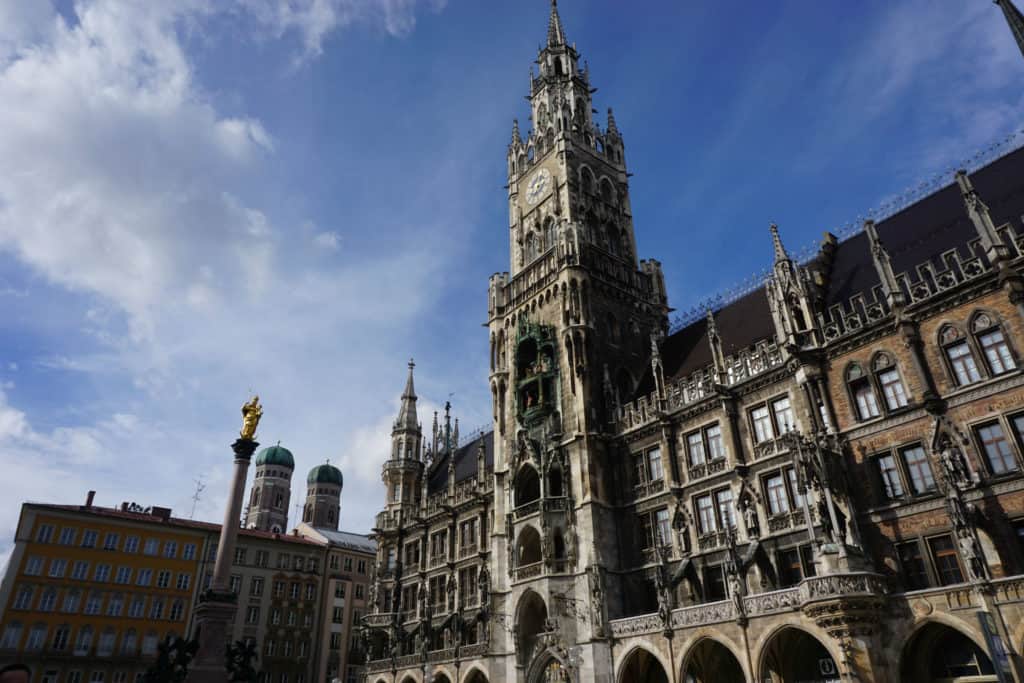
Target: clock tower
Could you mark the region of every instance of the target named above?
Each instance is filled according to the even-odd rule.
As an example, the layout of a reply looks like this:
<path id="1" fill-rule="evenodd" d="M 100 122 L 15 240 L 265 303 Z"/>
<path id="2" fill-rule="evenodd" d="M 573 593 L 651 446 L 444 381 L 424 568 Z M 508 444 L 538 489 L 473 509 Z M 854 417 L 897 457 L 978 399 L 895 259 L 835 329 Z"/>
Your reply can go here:
<path id="1" fill-rule="evenodd" d="M 503 595 L 505 613 L 516 615 L 515 642 L 508 643 L 527 682 L 559 656 L 546 659 L 537 643 L 551 643 L 551 653 L 577 645 L 585 680 L 604 680 L 611 668 L 604 608 L 587 624 L 571 619 L 554 619 L 555 602 L 589 604 L 598 593 L 613 610 L 622 592 L 606 569 L 618 567 L 619 544 L 613 485 L 619 455 L 611 446 L 611 422 L 618 404 L 630 400 L 641 379 L 652 370 L 652 350 L 667 330 L 668 303 L 659 262 L 637 258 L 623 141 L 610 108 L 605 127 L 594 121 L 590 69 L 567 39 L 553 0 L 546 39 L 530 77 L 530 122 L 525 138 L 515 120 L 507 156 L 510 254 L 509 272 L 493 274 L 489 284 L 490 377 L 495 435 L 495 514 L 492 564 L 496 594 Z"/>

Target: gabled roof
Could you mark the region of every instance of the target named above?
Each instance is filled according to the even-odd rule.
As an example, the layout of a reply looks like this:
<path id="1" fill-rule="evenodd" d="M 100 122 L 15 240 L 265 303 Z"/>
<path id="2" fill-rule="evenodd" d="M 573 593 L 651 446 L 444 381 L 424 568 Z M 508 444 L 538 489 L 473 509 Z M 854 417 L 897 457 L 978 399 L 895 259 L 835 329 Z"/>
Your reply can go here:
<path id="1" fill-rule="evenodd" d="M 454 449 L 455 477 L 457 483 L 477 476 L 477 454 L 482 442 L 485 450 L 484 460 L 486 469 L 493 467 L 494 457 L 494 431 L 489 431 Z M 428 495 L 443 491 L 447 485 L 449 453 L 445 452 L 435 460 L 426 476 L 428 477 Z"/>
<path id="2" fill-rule="evenodd" d="M 369 554 L 376 554 L 377 543 L 364 535 L 355 533 L 320 527 L 314 527 L 314 531 L 323 537 L 332 547 L 340 547 Z"/>

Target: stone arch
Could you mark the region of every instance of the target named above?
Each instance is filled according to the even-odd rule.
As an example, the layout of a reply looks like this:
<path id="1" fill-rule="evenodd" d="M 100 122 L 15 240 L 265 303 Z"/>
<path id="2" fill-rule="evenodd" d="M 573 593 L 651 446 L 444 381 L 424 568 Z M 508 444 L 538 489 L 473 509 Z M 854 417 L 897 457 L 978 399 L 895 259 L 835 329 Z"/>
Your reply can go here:
<path id="1" fill-rule="evenodd" d="M 554 463 L 548 468 L 547 477 L 546 495 L 549 497 L 559 497 L 565 495 L 565 487 L 564 474 L 562 465 L 558 463 Z"/>
<path id="2" fill-rule="evenodd" d="M 602 200 L 609 204 L 614 204 L 615 200 L 615 193 L 614 188 L 610 180 L 605 176 L 601 178 L 599 185 L 599 189 Z"/>
<path id="3" fill-rule="evenodd" d="M 588 165 L 583 164 L 580 168 L 580 180 L 583 191 L 587 193 L 593 194 L 596 182 L 594 174 Z"/>
<path id="4" fill-rule="evenodd" d="M 489 683 L 487 676 L 480 668 L 475 666 L 470 669 L 462 679 L 462 683 Z"/>
<path id="5" fill-rule="evenodd" d="M 636 646 L 623 657 L 616 680 L 620 683 L 632 683 L 642 681 L 646 683 L 668 683 L 669 679 L 666 667 L 658 656 L 646 648 L 640 646 Z"/>
<path id="6" fill-rule="evenodd" d="M 685 654 L 681 668 L 681 679 L 686 683 L 745 683 L 746 679 L 740 660 L 732 648 L 715 638 L 701 635 Z"/>
<path id="7" fill-rule="evenodd" d="M 519 507 L 539 499 L 540 497 L 540 480 L 539 475 L 536 469 L 532 464 L 526 463 L 520 467 L 515 479 L 515 507 Z"/>
<path id="8" fill-rule="evenodd" d="M 545 630 L 548 617 L 548 611 L 544 600 L 535 590 L 526 590 L 520 599 L 517 605 L 515 613 L 515 628 L 516 650 L 520 658 L 520 663 L 525 665 L 529 662 L 525 659 L 532 653 L 537 642 L 537 636 Z"/>
<path id="9" fill-rule="evenodd" d="M 400 683 L 419 683 L 419 677 L 415 674 L 411 673 L 407 673 L 401 680 L 400 678 Z"/>
<path id="10" fill-rule="evenodd" d="M 437 669 L 433 674 L 432 683 L 452 683 L 452 678 L 446 670 L 442 669 Z"/>
<path id="11" fill-rule="evenodd" d="M 900 651 L 899 671 L 901 680 L 911 680 L 926 683 L 933 681 L 952 682 L 962 680 L 981 682 L 998 680 L 991 661 L 985 651 L 984 643 L 973 630 L 965 627 L 952 618 L 935 615 L 919 622 L 907 639 Z"/>
<path id="12" fill-rule="evenodd" d="M 826 634 L 816 635 L 808 628 L 784 624 L 769 632 L 763 639 L 757 661 L 758 674 L 755 680 L 767 683 L 794 683 L 822 679 L 839 678 L 839 656 L 826 644 L 831 642 Z"/>

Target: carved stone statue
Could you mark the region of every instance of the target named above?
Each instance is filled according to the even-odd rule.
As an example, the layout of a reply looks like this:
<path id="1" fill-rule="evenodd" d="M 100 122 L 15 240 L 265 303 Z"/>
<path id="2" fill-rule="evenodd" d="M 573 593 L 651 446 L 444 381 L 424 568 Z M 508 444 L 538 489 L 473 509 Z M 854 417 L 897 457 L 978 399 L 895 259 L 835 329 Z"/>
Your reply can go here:
<path id="1" fill-rule="evenodd" d="M 243 418 L 243 423 L 240 432 L 240 439 L 250 441 L 254 440 L 255 435 L 258 424 L 263 413 L 262 407 L 259 403 L 259 399 L 258 395 L 254 395 L 250 401 L 242 406 L 241 411 Z"/>
<path id="2" fill-rule="evenodd" d="M 743 600 L 743 596 L 744 592 L 742 582 L 737 571 L 730 571 L 728 577 L 730 596 L 733 602 L 737 618 L 741 618 L 745 616 L 745 608 Z"/>
<path id="3" fill-rule="evenodd" d="M 740 496 L 738 503 L 744 522 L 747 537 L 752 539 L 759 537 L 759 527 L 756 507 L 752 496 L 747 492 L 743 492 Z"/>
<path id="4" fill-rule="evenodd" d="M 480 607 L 486 607 L 489 600 L 490 588 L 490 579 L 488 570 L 486 565 L 483 565 L 480 570 L 477 583 L 478 585 Z"/>
<path id="5" fill-rule="evenodd" d="M 971 476 L 961 449 L 957 447 L 947 437 L 943 439 L 940 460 L 946 480 L 949 485 L 963 489 L 971 484 Z"/>
<path id="6" fill-rule="evenodd" d="M 980 581 L 987 579 L 982 554 L 973 533 L 966 530 L 958 536 L 958 541 L 961 557 L 965 565 L 968 569 L 971 580 Z"/>
<path id="7" fill-rule="evenodd" d="M 577 559 L 577 539 L 574 527 L 574 524 L 570 523 L 567 526 L 565 536 L 565 543 L 568 562 L 570 568 L 575 567 Z"/>

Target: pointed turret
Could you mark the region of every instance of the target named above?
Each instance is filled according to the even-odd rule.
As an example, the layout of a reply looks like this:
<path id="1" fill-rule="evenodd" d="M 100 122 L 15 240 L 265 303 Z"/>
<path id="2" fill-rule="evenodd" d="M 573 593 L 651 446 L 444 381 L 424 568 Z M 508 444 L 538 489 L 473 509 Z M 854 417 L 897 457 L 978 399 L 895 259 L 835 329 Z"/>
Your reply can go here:
<path id="1" fill-rule="evenodd" d="M 524 143 L 523 142 L 519 128 L 518 119 L 513 119 L 513 126 L 512 131 L 511 144 L 513 147 L 520 146 Z"/>
<path id="2" fill-rule="evenodd" d="M 606 132 L 610 135 L 619 136 L 619 132 L 617 127 L 612 108 L 610 106 L 607 111 L 607 123 Z"/>
<path id="3" fill-rule="evenodd" d="M 963 169 L 956 173 L 956 180 L 958 184 L 969 216 L 981 241 L 987 257 L 991 263 L 997 264 L 1010 258 L 1010 252 L 1008 248 L 1003 242 L 992 220 L 987 206 L 975 189 L 968 175 Z"/>
<path id="4" fill-rule="evenodd" d="M 707 336 L 712 356 L 714 370 L 717 383 L 721 385 L 727 385 L 727 370 L 721 337 L 720 337 L 712 310 L 709 307 L 706 314 Z"/>
<path id="5" fill-rule="evenodd" d="M 776 263 L 789 260 L 789 257 L 783 245 L 779 233 L 777 224 L 772 223 L 770 226 L 770 231 L 773 243 L 774 257 Z"/>
<path id="6" fill-rule="evenodd" d="M 551 12 L 549 21 L 547 43 L 548 47 L 555 47 L 565 45 L 566 43 L 565 35 L 557 9 L 557 0 L 552 0 L 551 5 Z"/>
<path id="7" fill-rule="evenodd" d="M 1024 55 L 1024 15 L 1017 7 L 1012 0 L 993 0 L 1001 9 L 1013 35 L 1023 55 Z"/>
<path id="8" fill-rule="evenodd" d="M 402 429 L 413 431 L 418 431 L 418 421 L 416 409 L 416 405 L 417 397 L 415 393 L 413 373 L 415 364 L 411 358 L 408 364 L 408 375 L 406 384 L 401 399 L 401 407 L 394 426 L 396 430 Z"/>
<path id="9" fill-rule="evenodd" d="M 905 302 L 905 298 L 896 278 L 889 255 L 878 235 L 874 220 L 867 219 L 864 224 L 864 230 L 868 238 L 873 261 L 881 283 L 882 289 L 890 308 L 895 309 L 901 307 Z"/>

